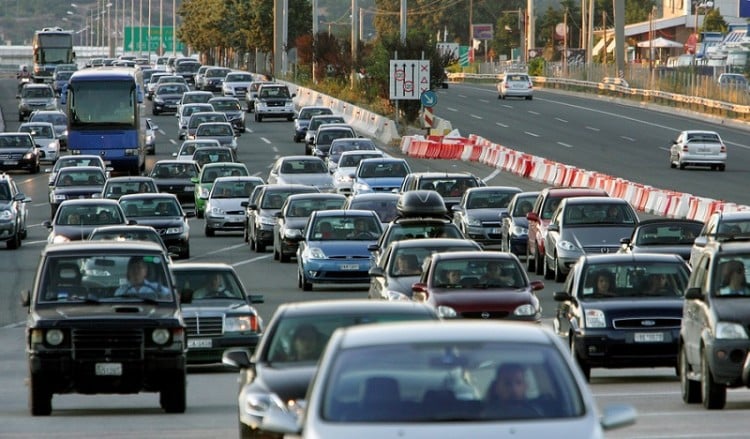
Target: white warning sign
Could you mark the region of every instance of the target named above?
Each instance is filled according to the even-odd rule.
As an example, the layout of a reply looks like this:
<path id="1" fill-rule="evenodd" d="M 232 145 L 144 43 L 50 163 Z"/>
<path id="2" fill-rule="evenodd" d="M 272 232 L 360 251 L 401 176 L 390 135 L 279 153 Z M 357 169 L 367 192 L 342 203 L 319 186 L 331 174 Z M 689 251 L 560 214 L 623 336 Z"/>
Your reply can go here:
<path id="1" fill-rule="evenodd" d="M 390 60 L 390 69 L 389 98 L 392 100 L 419 100 L 422 93 L 430 89 L 430 64 L 429 60 Z"/>

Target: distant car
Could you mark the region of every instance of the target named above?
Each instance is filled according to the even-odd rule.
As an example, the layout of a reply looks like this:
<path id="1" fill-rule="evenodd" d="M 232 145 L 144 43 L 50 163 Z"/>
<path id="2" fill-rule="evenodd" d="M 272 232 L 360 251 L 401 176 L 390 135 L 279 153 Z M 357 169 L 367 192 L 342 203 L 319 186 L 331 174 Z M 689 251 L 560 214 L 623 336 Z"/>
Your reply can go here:
<path id="1" fill-rule="evenodd" d="M 221 146 L 217 139 L 195 139 L 191 140 L 186 140 L 181 144 L 176 152 L 171 154 L 176 160 L 185 161 L 192 161 L 195 151 L 204 147 L 217 147 Z"/>
<path id="2" fill-rule="evenodd" d="M 379 192 L 393 192 L 399 189 L 404 179 L 412 170 L 404 158 L 371 158 L 362 160 L 354 173 L 352 189 L 352 194 L 355 195 L 362 193 Z"/>
<path id="3" fill-rule="evenodd" d="M 205 71 L 209 68 L 214 66 L 205 65 L 201 65 L 197 71 L 194 77 L 195 85 L 194 83 L 195 89 L 201 91 L 202 85 L 204 83 L 204 79 Z"/>
<path id="4" fill-rule="evenodd" d="M 182 259 L 190 258 L 190 228 L 188 224 L 188 218 L 194 216 L 192 212 L 185 213 L 175 195 L 167 193 L 140 193 L 123 195 L 118 201 L 127 219 L 141 225 L 149 225 L 158 231 L 169 251 Z"/>
<path id="5" fill-rule="evenodd" d="M 412 300 L 424 301 L 437 309 L 440 318 L 464 318 L 488 320 L 515 320 L 539 323 L 541 319 L 541 304 L 535 292 L 544 289 L 544 284 L 537 280 L 530 280 L 517 257 L 513 254 L 493 251 L 463 251 L 431 254 L 425 262 L 419 281 L 412 286 Z"/>
<path id="6" fill-rule="evenodd" d="M 356 137 L 358 138 L 338 138 L 333 140 L 326 159 L 326 163 L 330 172 L 335 172 L 338 166 L 341 154 L 347 151 L 376 151 L 378 150 L 373 140 L 368 138 Z"/>
<path id="7" fill-rule="evenodd" d="M 430 322 L 398 322 L 393 324 L 360 326 L 339 329 L 330 338 L 317 366 L 314 377 L 308 386 L 304 403 L 276 404 L 264 405 L 262 429 L 276 434 L 308 438 L 356 437 L 362 439 L 385 438 L 396 432 L 411 438 L 435 437 L 484 439 L 497 438 L 500 431 L 518 439 L 541 438 L 563 431 L 567 437 L 591 439 L 604 437 L 604 431 L 635 423 L 636 411 L 631 405 L 616 404 L 605 406 L 602 412 L 587 383 L 578 371 L 565 346 L 548 330 L 535 325 L 503 322 L 453 322 L 449 325 Z M 519 399 L 500 399 L 512 389 Z"/>
<path id="8" fill-rule="evenodd" d="M 689 131 L 682 131 L 672 143 L 670 150 L 670 167 L 673 168 L 685 169 L 686 166 L 706 166 L 713 170 L 723 171 L 726 169 L 727 151 L 725 144 L 718 133 L 713 131 L 707 131 L 691 130 Z"/>
<path id="9" fill-rule="evenodd" d="M 382 254 L 392 242 L 401 240 L 431 238 L 444 238 L 467 239 L 457 226 L 449 220 L 444 218 L 397 218 L 385 225 L 383 233 L 375 245 L 370 246 L 371 260 L 374 264 L 378 262 Z"/>
<path id="10" fill-rule="evenodd" d="M 649 253 L 678 254 L 687 262 L 690 258 L 691 249 L 704 224 L 702 221 L 683 219 L 660 218 L 641 221 L 634 230 L 632 236 L 622 240 L 622 247 L 619 252 L 624 253 Z"/>
<path id="11" fill-rule="evenodd" d="M 27 237 L 28 233 L 27 226 L 28 210 L 26 204 L 33 200 L 20 192 L 12 177 L 7 174 L 0 174 L 0 219 L 0 242 L 5 241 L 7 249 L 16 249 L 20 247 L 23 239 Z"/>
<path id="12" fill-rule="evenodd" d="M 354 196 L 347 197 L 347 200 L 344 209 L 362 210 L 371 210 L 375 211 L 384 227 L 389 223 L 398 217 L 397 204 L 401 196 L 393 193 L 365 193 Z"/>
<path id="13" fill-rule="evenodd" d="M 543 268 L 545 278 L 563 282 L 570 269 L 583 254 L 615 253 L 619 250 L 621 240 L 631 236 L 639 221 L 637 214 L 631 205 L 624 198 L 602 197 L 574 197 L 563 199 L 551 218 L 544 241 L 545 254 Z"/>
<path id="14" fill-rule="evenodd" d="M 267 181 L 270 184 L 302 184 L 314 186 L 322 192 L 333 192 L 333 180 L 324 163 L 320 158 L 305 156 L 283 156 L 278 159 L 271 168 Z"/>
<path id="15" fill-rule="evenodd" d="M 50 188 L 54 186 L 54 182 L 59 171 L 61 169 L 65 167 L 76 166 L 95 166 L 101 168 L 105 175 L 109 176 L 109 169 L 107 168 L 105 163 L 99 155 L 66 155 L 60 157 L 56 162 L 52 168 L 44 170 L 50 174 L 49 176 L 48 183 Z"/>
<path id="16" fill-rule="evenodd" d="M 260 85 L 269 81 L 265 80 L 260 80 L 256 79 L 248 85 L 248 89 L 245 95 L 246 111 L 250 113 L 254 112 L 255 101 L 257 97 L 257 91 Z"/>
<path id="17" fill-rule="evenodd" d="M 245 132 L 246 126 L 244 116 L 244 112 L 241 107 L 240 101 L 235 97 L 213 97 L 208 103 L 213 107 L 215 111 L 224 113 L 227 119 L 234 129 L 236 134 L 240 135 Z"/>
<path id="18" fill-rule="evenodd" d="M 501 78 L 497 85 L 498 99 L 505 99 L 508 97 L 520 97 L 529 100 L 533 100 L 533 84 L 528 74 L 522 73 L 506 73 Z"/>
<path id="19" fill-rule="evenodd" d="M 237 158 L 234 152 L 231 148 L 219 146 L 205 146 L 197 149 L 192 156 L 192 161 L 196 162 L 201 169 L 206 163 L 231 162 L 237 162 Z"/>
<path id="20" fill-rule="evenodd" d="M 39 148 L 41 153 L 40 160 L 48 161 L 54 164 L 59 156 L 60 148 L 60 144 L 53 126 L 50 122 L 25 122 L 19 126 L 18 131 L 28 133 L 32 135 L 34 142 Z"/>
<path id="21" fill-rule="evenodd" d="M 98 227 L 108 225 L 127 225 L 128 221 L 116 200 L 99 199 L 73 199 L 62 201 L 51 220 L 45 220 L 42 224 L 49 232 L 47 239 L 47 244 L 63 243 L 80 240 L 86 240 L 91 232 Z"/>
<path id="22" fill-rule="evenodd" d="M 322 114 L 333 114 L 331 107 L 321 106 L 304 106 L 296 113 L 294 123 L 294 134 L 293 139 L 295 143 L 299 143 L 304 138 L 312 116 Z"/>
<path id="23" fill-rule="evenodd" d="M 372 266 L 369 271 L 370 279 L 370 287 L 368 293 L 369 299 L 392 300 L 410 300 L 412 296 L 412 285 L 420 280 L 423 264 L 429 255 L 439 253 L 454 251 L 481 251 L 482 247 L 474 241 L 464 239 L 436 238 L 427 238 L 419 240 L 404 240 L 392 242 L 379 260 L 377 265 Z"/>
<path id="24" fill-rule="evenodd" d="M 581 257 L 573 268 L 563 291 L 555 292 L 554 297 L 558 304 L 553 325 L 557 334 L 570 349 L 585 377 L 590 379 L 591 367 L 619 368 L 624 367 L 670 367 L 676 370 L 680 328 L 684 300 L 683 296 L 690 272 L 689 268 L 683 259 L 677 255 L 636 253 L 634 254 L 588 255 Z"/>
<path id="25" fill-rule="evenodd" d="M 200 62 L 196 60 L 189 59 L 179 60 L 182 61 L 175 64 L 174 73 L 183 77 L 189 86 L 195 85 L 195 76 L 198 70 L 201 66 Z"/>
<path id="26" fill-rule="evenodd" d="M 222 92 L 223 96 L 236 97 L 234 98 L 243 99 L 247 91 L 250 84 L 254 79 L 253 75 L 250 72 L 234 71 L 227 74 L 224 79 L 222 86 Z"/>
<path id="27" fill-rule="evenodd" d="M 346 284 L 369 283 L 369 246 L 375 244 L 382 232 L 382 226 L 378 217 L 373 211 L 355 210 L 327 210 L 313 212 L 308 221 L 303 238 L 300 242 L 297 251 L 298 270 L 297 271 L 298 287 L 304 291 L 311 291 L 315 284 L 327 283 Z"/>
<path id="28" fill-rule="evenodd" d="M 264 83 L 259 86 L 255 101 L 254 116 L 256 122 L 261 122 L 265 118 L 285 118 L 289 121 L 292 121 L 294 117 L 294 104 L 293 99 L 296 95 L 290 92 L 289 88 L 285 85 L 280 83 Z"/>
<path id="29" fill-rule="evenodd" d="M 256 187 L 265 183 L 262 178 L 255 176 L 228 176 L 217 178 L 206 200 L 205 213 L 204 234 L 208 237 L 214 236 L 216 231 L 244 231 L 245 213 L 241 203 L 249 199 L 252 192 Z"/>
<path id="30" fill-rule="evenodd" d="M 341 115 L 329 114 L 319 114 L 311 117 L 304 139 L 305 147 L 305 155 L 311 155 L 313 151 L 316 133 L 320 125 L 330 123 L 337 123 L 346 124 L 345 118 Z"/>
<path id="31" fill-rule="evenodd" d="M 2 160 L 0 160 L 0 170 L 25 170 L 32 174 L 40 173 L 40 158 L 41 154 L 39 148 L 37 148 L 33 138 L 29 132 L 4 132 L 0 134 L 0 156 L 2 156 Z"/>
<path id="32" fill-rule="evenodd" d="M 231 69 L 223 67 L 210 67 L 204 72 L 203 79 L 201 85 L 200 90 L 213 91 L 221 91 L 223 84 L 224 79 L 227 74 L 231 72 Z"/>
<path id="33" fill-rule="evenodd" d="M 247 347 L 226 350 L 223 357 L 223 364 L 241 369 L 238 399 L 240 438 L 261 437 L 278 437 L 273 433 L 265 430 L 263 426 L 264 416 L 275 407 L 273 401 L 286 401 L 293 405 L 303 403 L 308 385 L 314 377 L 318 360 L 328 339 L 337 328 L 361 324 L 379 324 L 410 320 L 436 320 L 435 313 L 429 307 L 411 302 L 391 303 L 352 299 L 348 300 L 307 301 L 281 304 L 274 313 L 253 355 Z"/>
<path id="34" fill-rule="evenodd" d="M 479 187 L 486 186 L 482 179 L 468 172 L 412 172 L 404 178 L 399 190 L 400 193 L 416 190 L 433 190 L 437 192 L 441 195 L 448 210 L 451 211 L 454 205 L 458 204 L 467 190 Z"/>
<path id="35" fill-rule="evenodd" d="M 158 71 L 153 73 L 150 78 L 148 84 L 146 84 L 147 97 L 149 100 L 153 100 L 154 93 L 158 82 L 159 82 L 159 78 L 166 76 L 170 76 L 168 72 L 162 71 Z"/>
<path id="36" fill-rule="evenodd" d="M 466 236 L 482 244 L 484 248 L 502 250 L 502 222 L 503 214 L 507 213 L 510 202 L 515 194 L 522 192 L 521 188 L 509 186 L 492 186 L 488 187 L 476 187 L 467 189 L 464 193 L 459 202 L 452 207 L 453 215 L 453 220 Z"/>
<path id="37" fill-rule="evenodd" d="M 251 295 L 242 283 L 240 277 L 231 265 L 222 263 L 177 263 L 170 266 L 170 270 L 174 278 L 176 287 L 181 291 L 180 306 L 186 327 L 187 343 L 187 364 L 204 364 L 221 363 L 224 350 L 235 348 L 254 349 L 263 333 L 263 320 L 253 305 L 264 302 L 263 295 Z"/>
<path id="38" fill-rule="evenodd" d="M 159 191 L 153 178 L 146 176 L 119 176 L 108 178 L 105 182 L 99 197 L 104 198 L 117 200 L 123 195 L 137 193 L 155 193 Z"/>
<path id="39" fill-rule="evenodd" d="M 206 91 L 192 90 L 183 94 L 182 99 L 180 100 L 178 109 L 179 109 L 178 113 L 182 115 L 182 107 L 189 104 L 207 104 L 210 99 L 214 97 L 213 93 Z"/>
<path id="40" fill-rule="evenodd" d="M 108 225 L 95 228 L 89 235 L 88 240 L 108 240 L 120 242 L 131 241 L 147 241 L 156 243 L 163 247 L 165 255 L 170 256 L 169 252 L 160 235 L 153 227 L 149 226 L 132 224 L 126 225 Z"/>
<path id="41" fill-rule="evenodd" d="M 69 166 L 60 169 L 57 174 L 51 190 L 49 194 L 50 218 L 54 218 L 60 203 L 66 200 L 92 198 L 100 198 L 101 193 L 107 177 L 101 168 L 94 166 L 79 166 L 73 167 Z"/>
<path id="42" fill-rule="evenodd" d="M 739 73 L 723 73 L 718 76 L 717 82 L 719 86 L 724 88 L 733 89 L 742 92 L 748 92 L 748 80 L 743 74 Z"/>
<path id="43" fill-rule="evenodd" d="M 193 113 L 188 120 L 186 138 L 190 140 L 195 139 L 195 132 L 200 124 L 208 122 L 229 122 L 225 114 L 221 112 L 211 111 L 209 112 L 201 112 Z"/>
<path id="44" fill-rule="evenodd" d="M 340 194 L 320 193 L 306 193 L 304 194 L 293 194 L 288 196 L 279 212 L 275 215 L 276 219 L 273 230 L 273 251 L 274 259 L 282 262 L 288 262 L 292 256 L 296 255 L 299 240 L 303 235 L 303 231 L 309 217 L 314 211 L 341 209 L 346 201 L 346 197 Z"/>
<path id="45" fill-rule="evenodd" d="M 18 121 L 23 122 L 33 111 L 40 110 L 57 110 L 57 105 L 56 96 L 52 87 L 47 84 L 34 84 L 28 83 L 22 89 L 20 95 L 20 100 L 18 106 Z"/>
<path id="46" fill-rule="evenodd" d="M 527 253 L 528 235 L 528 220 L 526 216 L 531 210 L 539 193 L 535 191 L 517 193 L 511 200 L 506 213 L 501 215 L 501 227 L 502 231 L 501 246 L 501 250 L 511 252 L 515 254 L 520 258 L 524 257 Z"/>
<path id="47" fill-rule="evenodd" d="M 56 94 L 59 96 L 63 89 L 63 88 L 67 86 L 68 82 L 74 71 L 66 71 L 62 70 L 60 71 L 56 71 L 53 73 L 52 82 L 53 88 Z"/>
<path id="48" fill-rule="evenodd" d="M 154 92 L 152 107 L 152 113 L 155 117 L 163 112 L 176 112 L 178 103 L 185 92 L 189 91 L 187 85 L 176 83 L 166 83 L 157 85 Z"/>
<path id="49" fill-rule="evenodd" d="M 145 121 L 145 147 L 147 155 L 154 155 L 156 151 L 156 133 L 159 128 L 149 117 Z"/>
<path id="50" fill-rule="evenodd" d="M 67 151 L 67 139 L 68 135 L 67 131 L 68 119 L 67 115 L 63 111 L 57 110 L 37 110 L 32 113 L 29 118 L 28 122 L 48 122 L 53 124 L 55 131 L 60 143 L 60 151 Z"/>
<path id="51" fill-rule="evenodd" d="M 221 147 L 222 146 L 228 147 L 235 151 L 237 151 L 238 146 L 236 133 L 233 126 L 227 122 L 203 122 L 195 129 L 194 139 L 214 139 L 218 141 Z"/>
<path id="52" fill-rule="evenodd" d="M 245 164 L 241 163 L 218 162 L 216 163 L 208 163 L 201 167 L 198 176 L 191 179 L 194 184 L 194 198 L 196 215 L 199 219 L 204 217 L 205 205 L 215 180 L 220 177 L 229 176 L 249 176 L 249 172 Z"/>
<path id="53" fill-rule="evenodd" d="M 690 253 L 689 266 L 695 268 L 701 254 L 706 247 L 710 243 L 727 239 L 747 239 L 750 235 L 750 212 L 744 211 L 729 212 L 717 211 L 711 214 L 694 240 Z"/>
<path id="54" fill-rule="evenodd" d="M 182 205 L 194 205 L 195 182 L 191 181 L 199 175 L 199 169 L 196 163 L 190 161 L 168 160 L 159 160 L 153 166 L 149 175 L 155 182 L 159 192 L 175 194 Z"/>
<path id="55" fill-rule="evenodd" d="M 353 127 L 347 124 L 324 124 L 320 126 L 319 125 L 313 145 L 312 155 L 320 158 L 326 160 L 329 154 L 332 142 L 337 139 L 346 138 L 356 138 L 357 135 Z"/>
<path id="56" fill-rule="evenodd" d="M 381 151 L 375 150 L 368 150 L 360 151 L 346 151 L 341 154 L 332 176 L 334 188 L 337 193 L 348 195 L 352 193 L 354 178 L 352 177 L 356 172 L 357 168 L 362 160 L 370 158 L 381 158 L 385 156 Z M 331 169 L 329 165 L 329 170 Z"/>
<path id="57" fill-rule="evenodd" d="M 213 105 L 206 103 L 182 103 L 177 110 L 178 126 L 178 139 L 182 140 L 186 138 L 188 134 L 188 123 L 192 114 L 200 112 L 213 112 L 214 110 Z M 188 92 L 191 93 L 207 93 L 212 94 L 209 92 Z M 187 95 L 187 92 L 183 97 Z"/>

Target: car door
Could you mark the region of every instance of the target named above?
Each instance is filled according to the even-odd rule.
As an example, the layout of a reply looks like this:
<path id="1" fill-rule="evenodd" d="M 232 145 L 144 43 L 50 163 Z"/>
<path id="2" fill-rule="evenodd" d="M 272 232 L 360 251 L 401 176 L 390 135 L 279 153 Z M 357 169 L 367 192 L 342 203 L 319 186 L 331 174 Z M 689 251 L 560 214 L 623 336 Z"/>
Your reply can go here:
<path id="1" fill-rule="evenodd" d="M 556 257 L 555 251 L 556 247 L 556 243 L 560 240 L 560 237 L 564 231 L 564 226 L 562 222 L 563 216 L 563 210 L 559 207 L 554 214 L 547 227 L 546 232 L 542 238 L 543 239 L 545 252 L 544 256 L 543 263 L 551 267 L 554 267 L 554 260 Z"/>
<path id="2" fill-rule="evenodd" d="M 266 193 L 265 188 L 257 187 L 251 195 L 248 203 L 249 205 L 246 210 L 246 223 L 245 227 L 246 233 L 246 242 L 255 237 L 255 224 L 259 215 L 258 211 L 259 207 L 262 202 L 264 194 Z M 249 208 L 250 204 L 257 206 L 254 208 Z"/>
<path id="3" fill-rule="evenodd" d="M 579 297 L 577 293 L 578 279 L 582 270 L 575 267 L 573 275 L 567 277 L 562 290 L 569 295 L 569 300 L 559 301 L 556 309 L 555 318 L 553 324 L 556 333 L 567 341 L 571 333 L 578 325 L 572 323 L 577 321 L 577 317 L 580 313 L 579 306 L 580 306 Z"/>
<path id="4" fill-rule="evenodd" d="M 687 288 L 700 288 L 703 295 L 701 299 L 685 299 L 683 306 L 683 313 L 681 327 L 681 335 L 685 350 L 688 358 L 688 362 L 695 367 L 700 364 L 701 360 L 700 352 L 701 346 L 702 333 L 704 329 L 711 331 L 711 320 L 709 316 L 711 311 L 710 282 L 709 270 L 711 261 L 710 255 L 703 255 L 696 261 L 696 265 L 693 268 L 693 273 L 690 278 Z"/>

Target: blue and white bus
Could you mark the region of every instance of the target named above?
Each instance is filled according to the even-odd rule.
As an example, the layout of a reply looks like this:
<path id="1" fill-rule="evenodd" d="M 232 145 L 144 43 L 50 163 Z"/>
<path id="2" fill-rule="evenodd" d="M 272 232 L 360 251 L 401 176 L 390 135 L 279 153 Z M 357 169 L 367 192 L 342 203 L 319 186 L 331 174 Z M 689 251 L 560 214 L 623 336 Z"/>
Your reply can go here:
<path id="1" fill-rule="evenodd" d="M 145 170 L 144 121 L 141 120 L 139 105 L 143 99 L 142 87 L 136 69 L 124 68 L 95 68 L 76 71 L 71 77 L 67 87 L 61 98 L 61 103 L 65 106 L 68 116 L 68 148 L 71 154 L 97 154 L 115 171 L 122 171 L 137 175 Z"/>

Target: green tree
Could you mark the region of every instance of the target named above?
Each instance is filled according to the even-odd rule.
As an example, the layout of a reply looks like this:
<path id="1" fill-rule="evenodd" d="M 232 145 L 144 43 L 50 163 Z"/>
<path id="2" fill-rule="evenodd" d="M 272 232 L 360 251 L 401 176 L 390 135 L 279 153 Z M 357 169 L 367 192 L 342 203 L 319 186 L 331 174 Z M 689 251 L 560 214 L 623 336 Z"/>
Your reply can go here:
<path id="1" fill-rule="evenodd" d="M 701 31 L 726 33 L 728 29 L 728 25 L 722 16 L 719 8 L 707 10 L 702 26 L 700 29 Z"/>

